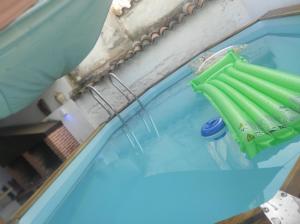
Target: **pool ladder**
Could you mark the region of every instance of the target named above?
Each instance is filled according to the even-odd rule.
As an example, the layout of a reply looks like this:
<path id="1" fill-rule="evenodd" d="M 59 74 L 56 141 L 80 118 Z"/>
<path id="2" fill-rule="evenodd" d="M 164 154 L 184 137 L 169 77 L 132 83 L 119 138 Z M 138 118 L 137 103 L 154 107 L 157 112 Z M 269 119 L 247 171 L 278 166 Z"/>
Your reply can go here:
<path id="1" fill-rule="evenodd" d="M 151 115 L 147 110 L 141 101 L 128 86 L 127 86 L 113 73 L 109 73 L 108 76 L 112 84 L 127 100 L 127 101 L 129 105 L 132 101 L 122 90 L 121 88 L 114 83 L 114 80 L 118 82 L 118 84 L 122 86 L 133 98 L 134 101 L 136 101 L 144 114 L 139 113 L 139 115 L 143 121 L 145 126 L 150 134 L 151 132 L 151 126 L 155 132 L 155 133 L 159 138 L 159 133 L 155 123 Z M 150 126 L 147 121 L 143 115 L 146 115 L 146 117 L 150 122 Z"/>
<path id="2" fill-rule="evenodd" d="M 87 87 L 92 96 L 107 113 L 108 114 L 110 119 L 112 119 L 115 115 L 119 119 L 122 124 L 122 129 L 126 135 L 129 141 L 134 148 L 138 148 L 143 153 L 143 149 L 137 138 L 133 132 L 128 125 L 126 121 L 112 106 L 98 90 L 94 87 L 90 85 Z M 109 73 L 108 76 L 111 83 L 127 100 L 127 101 L 129 105 L 132 101 L 128 95 L 124 93 L 122 89 L 113 81 L 115 81 L 127 91 L 131 95 L 132 95 L 134 101 L 136 101 L 140 107 L 142 112 L 146 115 L 156 135 L 159 137 L 159 133 L 154 121 L 153 120 L 152 116 L 150 114 L 146 109 L 138 97 L 134 94 L 132 90 L 127 86 L 113 73 Z M 150 126 L 144 116 L 138 112 L 139 115 L 143 121 L 144 124 L 148 132 L 151 133 L 151 129 Z"/>

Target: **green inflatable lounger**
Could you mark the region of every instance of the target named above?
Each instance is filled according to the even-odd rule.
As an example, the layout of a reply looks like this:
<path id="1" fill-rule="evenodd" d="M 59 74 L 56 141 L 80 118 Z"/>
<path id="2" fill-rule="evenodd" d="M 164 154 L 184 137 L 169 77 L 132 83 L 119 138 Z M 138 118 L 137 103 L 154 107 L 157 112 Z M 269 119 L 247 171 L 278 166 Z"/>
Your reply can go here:
<path id="1" fill-rule="evenodd" d="M 300 77 L 286 73 L 263 67 L 250 64 L 246 60 L 230 50 L 225 56 L 195 78 L 191 83 L 194 90 L 205 95 L 220 113 L 234 139 L 239 143 L 241 150 L 246 153 L 249 158 L 253 158 L 259 152 L 268 147 L 281 143 L 298 135 L 300 131 Z"/>

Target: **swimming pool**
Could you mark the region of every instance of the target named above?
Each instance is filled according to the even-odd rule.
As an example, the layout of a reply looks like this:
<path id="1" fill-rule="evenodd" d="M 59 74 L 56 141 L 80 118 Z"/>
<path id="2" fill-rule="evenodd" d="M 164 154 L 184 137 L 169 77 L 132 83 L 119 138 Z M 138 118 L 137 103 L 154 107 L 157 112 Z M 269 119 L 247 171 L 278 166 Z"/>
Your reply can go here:
<path id="1" fill-rule="evenodd" d="M 107 223 L 111 224 L 128 223 L 134 224 L 167 223 L 213 223 L 258 206 L 272 197 L 279 189 L 300 154 L 300 137 L 284 144 L 264 151 L 250 161 L 245 158 L 229 135 L 214 145 L 200 136 L 201 125 L 208 120 L 217 116 L 217 112 L 204 97 L 193 92 L 188 84 L 194 75 L 195 69 L 190 62 L 144 94 L 141 98 L 156 124 L 159 136 L 154 131 L 148 132 L 144 126 L 141 117 L 134 114 L 138 107 L 135 103 L 123 112 L 121 116 L 129 118 L 128 125 L 135 134 L 141 145 L 141 149 L 134 149 L 120 128 L 121 124 L 117 118 L 113 119 L 90 143 L 23 217 L 19 223 L 48 223 L 52 224 L 69 223 Z M 300 16 L 296 16 L 259 22 L 211 50 L 216 51 L 230 45 L 247 44 L 247 48 L 243 51 L 243 55 L 253 63 L 293 73 L 300 74 L 300 65 L 297 60 L 300 56 Z"/>

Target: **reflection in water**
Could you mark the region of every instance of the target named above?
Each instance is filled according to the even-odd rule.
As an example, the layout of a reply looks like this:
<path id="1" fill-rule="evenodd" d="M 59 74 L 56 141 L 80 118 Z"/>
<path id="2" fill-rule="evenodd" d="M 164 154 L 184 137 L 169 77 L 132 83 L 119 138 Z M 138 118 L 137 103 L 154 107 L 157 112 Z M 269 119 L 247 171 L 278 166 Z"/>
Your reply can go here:
<path id="1" fill-rule="evenodd" d="M 208 150 L 211 156 L 221 170 L 240 169 L 247 169 L 251 168 L 255 165 L 253 164 L 252 164 L 250 160 L 247 159 L 245 154 L 240 151 L 239 147 L 229 135 L 228 132 L 225 136 L 217 140 L 211 140 L 208 144 Z"/>

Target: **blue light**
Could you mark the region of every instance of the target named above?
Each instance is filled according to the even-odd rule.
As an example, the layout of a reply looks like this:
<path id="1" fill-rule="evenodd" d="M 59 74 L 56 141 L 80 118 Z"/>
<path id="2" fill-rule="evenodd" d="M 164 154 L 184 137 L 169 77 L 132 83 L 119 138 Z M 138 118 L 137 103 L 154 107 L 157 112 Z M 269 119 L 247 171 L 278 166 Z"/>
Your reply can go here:
<path id="1" fill-rule="evenodd" d="M 73 116 L 67 113 L 65 114 L 64 115 L 64 120 L 69 121 L 71 121 L 73 117 L 71 117 Z"/>

